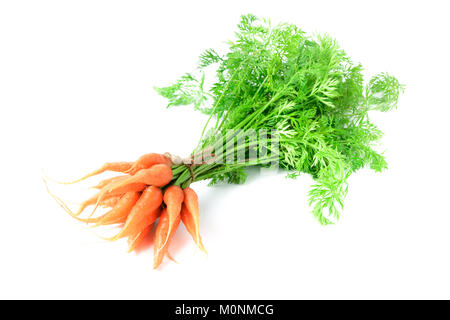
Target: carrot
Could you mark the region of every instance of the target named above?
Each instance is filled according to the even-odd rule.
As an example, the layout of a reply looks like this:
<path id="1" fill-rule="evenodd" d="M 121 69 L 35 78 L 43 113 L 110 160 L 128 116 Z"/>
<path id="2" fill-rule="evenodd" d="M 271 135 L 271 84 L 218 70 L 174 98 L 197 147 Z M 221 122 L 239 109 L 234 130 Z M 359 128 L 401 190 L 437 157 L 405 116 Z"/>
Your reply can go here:
<path id="1" fill-rule="evenodd" d="M 198 197 L 194 190 L 188 187 L 183 190 L 184 194 L 184 210 L 182 209 L 181 217 L 186 228 L 193 238 L 197 245 L 203 252 L 207 253 L 202 243 L 199 231 L 199 212 Z"/>
<path id="2" fill-rule="evenodd" d="M 182 189 L 178 186 L 172 185 L 165 190 L 163 200 L 166 205 L 168 217 L 169 217 L 169 228 L 167 232 L 167 237 L 165 241 L 166 243 L 175 223 L 176 219 L 179 215 L 184 198 L 184 194 Z M 163 248 L 165 244 L 164 242 Z"/>
<path id="3" fill-rule="evenodd" d="M 172 178 L 172 171 L 169 166 L 162 164 L 157 164 L 150 168 L 141 170 L 135 175 L 119 181 L 111 183 L 104 187 L 100 193 L 98 198 L 98 202 L 101 201 L 104 194 L 116 192 L 122 188 L 126 188 L 129 184 L 139 184 L 152 185 L 158 187 L 164 186 L 169 183 Z M 98 206 L 97 202 L 93 212 L 95 211 Z"/>
<path id="4" fill-rule="evenodd" d="M 170 167 L 172 166 L 172 163 L 170 159 L 163 155 L 156 153 L 150 153 L 148 154 L 142 155 L 133 165 L 127 172 L 128 173 L 132 175 L 136 174 L 139 170 L 146 169 L 147 169 L 154 165 L 159 164 L 164 164 Z"/>
<path id="5" fill-rule="evenodd" d="M 168 209 L 164 209 L 161 214 L 155 233 L 154 242 L 154 269 L 158 268 L 162 261 L 164 256 L 168 254 L 168 247 L 172 238 L 176 231 L 180 222 L 180 216 L 178 215 L 175 221 L 174 225 L 170 234 L 168 236 L 169 224 L 169 216 L 167 210 Z M 166 241 L 167 237 L 169 239 Z"/>
<path id="6" fill-rule="evenodd" d="M 125 224 L 121 230 L 118 234 L 111 238 L 107 239 L 113 241 L 123 237 L 129 236 L 131 234 L 135 234 L 154 222 L 157 218 L 160 212 L 159 208 L 162 202 L 163 198 L 162 192 L 159 188 L 152 186 L 148 186 L 143 192 L 141 196 L 132 209 L 127 218 Z"/>
<path id="7" fill-rule="evenodd" d="M 183 204 L 181 209 L 180 216 L 182 221 L 186 228 L 186 229 L 192 237 L 201 251 L 205 252 L 207 255 L 207 251 L 203 245 L 201 237 L 199 233 L 198 223 L 198 219 L 196 219 L 192 213 L 186 208 L 185 204 Z"/>
<path id="8" fill-rule="evenodd" d="M 146 227 L 141 231 L 135 234 L 130 235 L 128 238 L 128 248 L 129 246 L 128 252 L 131 252 L 137 249 L 142 242 L 147 236 L 149 234 L 153 227 L 153 223 Z"/>
<path id="9" fill-rule="evenodd" d="M 114 190 L 108 190 L 109 185 L 105 187 L 99 192 L 95 195 L 81 204 L 80 208 L 76 214 L 79 215 L 87 206 L 96 204 L 89 217 L 94 213 L 99 205 L 107 199 L 119 196 L 121 196 L 126 193 L 132 191 L 142 191 L 147 185 L 143 183 L 132 183 L 127 185 L 119 187 Z"/>
<path id="10" fill-rule="evenodd" d="M 120 172 L 124 173 L 130 169 L 133 165 L 133 162 L 113 162 L 109 163 L 106 163 L 102 166 L 96 170 L 74 181 L 68 182 L 59 182 L 62 184 L 73 184 L 79 182 L 88 178 L 102 173 L 106 171 Z"/>
<path id="11" fill-rule="evenodd" d="M 172 171 L 170 167 L 164 164 L 157 164 L 147 169 L 143 169 L 134 175 L 127 178 L 110 184 L 105 187 L 104 186 L 105 190 L 112 191 L 116 189 L 131 183 L 144 183 L 148 185 L 152 185 L 158 187 L 164 186 L 169 183 L 172 178 Z"/>
<path id="12" fill-rule="evenodd" d="M 126 220 L 128 215 L 140 197 L 140 192 L 131 191 L 124 194 L 113 209 L 101 216 L 97 220 L 95 226 L 106 225 L 123 222 L 127 221 Z"/>
<path id="13" fill-rule="evenodd" d="M 157 219 L 161 213 L 161 209 L 162 208 L 158 207 L 143 217 L 139 222 L 133 223 L 133 226 L 127 226 L 127 229 L 125 229 L 126 221 L 121 230 L 118 234 L 112 237 L 108 238 L 102 238 L 109 241 L 113 241 L 117 240 L 121 238 L 128 237 L 128 241 L 132 241 L 129 239 L 138 237 L 141 232 L 146 228 L 152 225 Z"/>

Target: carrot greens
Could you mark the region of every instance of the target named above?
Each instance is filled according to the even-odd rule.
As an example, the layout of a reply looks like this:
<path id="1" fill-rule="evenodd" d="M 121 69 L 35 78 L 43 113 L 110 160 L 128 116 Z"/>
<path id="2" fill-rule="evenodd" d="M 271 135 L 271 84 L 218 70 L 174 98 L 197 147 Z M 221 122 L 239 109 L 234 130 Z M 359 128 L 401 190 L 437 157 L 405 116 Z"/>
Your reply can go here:
<path id="1" fill-rule="evenodd" d="M 252 129 L 272 132 L 266 137 L 269 141 L 276 137 L 280 147 L 277 153 L 280 168 L 286 169 L 288 178 L 295 178 L 304 172 L 309 174 L 316 180 L 309 193 L 309 200 L 313 213 L 322 224 L 328 224 L 339 217 L 347 191 L 347 180 L 352 173 L 366 166 L 378 172 L 388 167 L 383 155 L 374 149 L 374 144 L 382 137 L 382 132 L 369 118 L 370 111 L 386 112 L 396 108 L 399 95 L 403 87 L 396 78 L 386 73 L 380 73 L 365 83 L 361 64 L 355 64 L 329 35 L 310 36 L 294 25 L 285 23 L 273 26 L 269 20 L 261 19 L 249 14 L 241 17 L 234 40 L 229 42 L 228 51 L 221 54 L 210 48 L 200 55 L 197 72 L 185 74 L 173 85 L 156 89 L 159 94 L 168 99 L 168 106 L 193 105 L 195 109 L 209 115 L 198 146 L 193 153 L 212 153 L 239 136 L 226 132 Z M 244 183 L 246 176 L 245 168 L 251 166 L 266 166 L 274 157 L 260 157 L 256 159 L 232 164 L 222 163 L 206 163 L 189 168 L 181 164 L 173 167 L 173 182 L 185 188 L 194 181 L 210 179 L 212 184 L 222 181 L 233 183 Z M 215 83 L 209 88 L 205 88 L 206 69 L 215 68 Z M 258 141 L 249 141 L 241 147 L 248 154 L 258 147 Z"/>

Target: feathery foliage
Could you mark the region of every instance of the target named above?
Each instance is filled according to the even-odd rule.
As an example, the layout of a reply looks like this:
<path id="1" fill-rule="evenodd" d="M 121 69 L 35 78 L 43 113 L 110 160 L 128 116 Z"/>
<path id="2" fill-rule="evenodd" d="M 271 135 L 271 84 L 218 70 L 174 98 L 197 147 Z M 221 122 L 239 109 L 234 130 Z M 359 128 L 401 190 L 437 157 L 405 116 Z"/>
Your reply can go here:
<path id="1" fill-rule="evenodd" d="M 241 17 L 235 40 L 229 42 L 229 50 L 222 55 L 210 48 L 201 54 L 199 60 L 200 80 L 188 73 L 171 86 L 157 89 L 160 94 L 169 99 L 169 106 L 194 104 L 195 108 L 211 116 L 204 128 L 211 127 L 211 133 L 224 133 L 230 130 L 275 130 L 279 144 L 279 165 L 288 172 L 288 177 L 294 178 L 303 173 L 311 174 L 315 181 L 309 193 L 309 199 L 314 215 L 323 224 L 328 224 L 339 217 L 348 188 L 347 181 L 350 174 L 366 166 L 378 172 L 388 167 L 383 155 L 373 149 L 374 144 L 383 134 L 369 119 L 369 111 L 375 110 L 385 112 L 396 108 L 399 95 L 403 88 L 397 79 L 385 73 L 378 74 L 365 83 L 361 64 L 355 64 L 329 35 L 311 37 L 294 25 L 290 24 L 271 25 L 270 21 L 249 14 Z M 246 178 L 245 167 L 252 165 L 264 166 L 272 159 L 261 157 L 257 160 L 235 165 L 217 164 L 206 164 L 194 168 L 195 180 L 210 179 L 212 184 L 222 181 L 233 183 L 244 183 Z M 204 150 L 209 147 L 215 150 L 225 142 L 214 135 L 202 133 L 198 150 Z M 216 66 L 216 82 L 208 89 L 204 89 L 204 67 Z M 186 168 L 180 168 L 173 177 L 180 185 L 192 182 Z M 258 145 L 246 143 L 246 152 Z"/>

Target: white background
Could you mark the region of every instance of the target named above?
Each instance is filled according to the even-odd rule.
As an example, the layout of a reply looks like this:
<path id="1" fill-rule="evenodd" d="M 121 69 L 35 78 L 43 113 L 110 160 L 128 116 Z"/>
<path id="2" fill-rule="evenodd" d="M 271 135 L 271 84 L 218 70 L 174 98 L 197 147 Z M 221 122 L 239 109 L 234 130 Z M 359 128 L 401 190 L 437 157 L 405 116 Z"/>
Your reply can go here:
<path id="1" fill-rule="evenodd" d="M 1 141 L 0 298 L 136 298 L 140 299 L 217 298 L 289 299 L 340 298 L 450 298 L 449 132 L 449 80 L 448 9 L 445 1 L 230 1 L 2 1 L 0 5 L 0 131 Z M 107 161 L 133 160 L 143 153 L 168 151 L 186 156 L 195 145 L 206 117 L 187 108 L 165 109 L 165 101 L 154 92 L 151 86 L 168 84 L 182 74 L 194 70 L 198 54 L 208 48 L 223 48 L 225 40 L 231 39 L 240 15 L 247 13 L 270 18 L 274 23 L 291 22 L 308 32 L 329 32 L 354 60 L 362 63 L 368 75 L 386 71 L 398 77 L 407 87 L 397 111 L 372 117 L 385 133 L 383 145 L 390 168 L 381 175 L 364 170 L 352 176 L 344 214 L 336 225 L 323 227 L 311 216 L 307 201 L 307 192 L 312 181 L 307 175 L 295 181 L 285 179 L 283 173 L 251 173 L 248 183 L 242 186 L 207 187 L 202 182 L 193 185 L 200 197 L 202 235 L 209 254 L 207 258 L 197 250 L 183 226 L 178 232 L 171 249 L 179 264 L 166 261 L 160 270 L 152 271 L 152 247 L 137 254 L 127 254 L 125 242 L 108 243 L 97 237 L 108 231 L 93 230 L 69 217 L 45 192 L 41 168 L 52 178 L 67 180 L 77 177 Z M 63 187 L 51 183 L 52 190 L 67 200 L 78 201 L 92 192 L 87 187 L 97 180 L 92 179 L 83 184 Z"/>

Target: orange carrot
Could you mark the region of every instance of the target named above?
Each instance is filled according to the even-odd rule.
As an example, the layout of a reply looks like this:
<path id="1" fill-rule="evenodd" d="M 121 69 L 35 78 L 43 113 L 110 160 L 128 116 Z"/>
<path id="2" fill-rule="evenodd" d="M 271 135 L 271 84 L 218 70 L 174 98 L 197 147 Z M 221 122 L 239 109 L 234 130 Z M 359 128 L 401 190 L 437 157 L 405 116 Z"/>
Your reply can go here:
<path id="1" fill-rule="evenodd" d="M 198 219 L 196 219 L 192 213 L 186 208 L 185 204 L 183 204 L 181 210 L 180 215 L 181 219 L 187 230 L 194 240 L 199 248 L 201 250 L 207 254 L 207 252 L 202 242 L 201 236 L 200 236 L 199 232 Z"/>
<path id="2" fill-rule="evenodd" d="M 129 246 L 128 252 L 131 252 L 137 249 L 142 242 L 147 236 L 149 234 L 153 227 L 153 223 L 146 227 L 141 231 L 128 237 L 128 248 Z"/>
<path id="3" fill-rule="evenodd" d="M 130 191 L 140 191 L 144 190 L 148 186 L 144 183 L 134 182 L 136 183 L 125 184 L 127 185 L 120 186 L 112 190 L 109 189 L 110 184 L 106 186 L 98 193 L 90 199 L 86 201 L 90 202 L 86 205 L 83 203 L 80 209 L 77 214 L 80 214 L 87 206 L 93 204 L 91 203 L 95 198 L 94 204 L 96 204 L 89 217 L 93 215 L 95 211 L 102 202 L 106 199 L 120 195 L 122 195 Z"/>
<path id="4" fill-rule="evenodd" d="M 156 153 L 151 153 L 143 155 L 139 158 L 127 172 L 128 173 L 132 175 L 136 174 L 139 170 L 146 169 L 147 169 L 154 165 L 159 164 L 164 164 L 170 167 L 172 166 L 172 163 L 170 159 L 163 155 Z"/>
<path id="5" fill-rule="evenodd" d="M 159 188 L 152 186 L 148 186 L 143 192 L 141 196 L 132 209 L 128 216 L 124 226 L 118 234 L 113 237 L 108 239 L 112 241 L 124 237 L 128 236 L 131 234 L 135 234 L 154 222 L 157 218 L 160 212 L 159 208 L 162 202 L 163 198 L 162 192 Z"/>
<path id="6" fill-rule="evenodd" d="M 62 184 L 71 184 L 84 180 L 88 178 L 102 173 L 106 171 L 122 172 L 123 173 L 127 171 L 133 166 L 133 162 L 113 162 L 111 163 L 106 163 L 98 169 L 74 181 L 70 182 L 62 182 Z"/>
<path id="7" fill-rule="evenodd" d="M 169 228 L 169 216 L 167 210 L 168 209 L 164 209 L 161 214 L 155 233 L 154 242 L 154 269 L 158 268 L 158 267 L 162 262 L 164 256 L 168 254 L 168 247 L 172 238 L 176 231 L 180 222 L 180 216 L 178 215 L 176 219 L 171 233 L 167 236 Z M 166 241 L 167 237 L 169 239 Z"/>
<path id="8" fill-rule="evenodd" d="M 96 222 L 95 226 L 106 225 L 123 222 L 125 222 L 129 213 L 130 213 L 132 209 L 137 202 L 140 197 L 140 192 L 132 191 L 124 194 L 113 209 L 98 218 Z"/>
<path id="9" fill-rule="evenodd" d="M 144 183 L 148 185 L 152 185 L 158 187 L 164 186 L 169 183 L 172 178 L 172 171 L 170 167 L 164 164 L 157 164 L 147 169 L 143 169 L 134 175 L 122 180 L 110 184 L 105 187 L 105 190 L 112 191 L 116 189 L 131 183 Z"/>
<path id="10" fill-rule="evenodd" d="M 165 191 L 163 200 L 166 205 L 168 217 L 169 217 L 169 228 L 167 232 L 167 237 L 165 241 L 166 243 L 175 223 L 176 219 L 179 215 L 184 198 L 184 194 L 182 189 L 177 186 L 173 185 L 168 187 Z M 164 242 L 163 248 L 165 244 Z"/>
<path id="11" fill-rule="evenodd" d="M 199 210 L 198 197 L 194 190 L 188 187 L 183 190 L 184 194 L 184 200 L 185 210 L 182 211 L 182 215 L 183 223 L 185 224 L 186 228 L 193 238 L 199 248 L 206 253 L 206 251 L 202 243 L 199 231 Z"/>
<path id="12" fill-rule="evenodd" d="M 166 165 L 162 164 L 157 164 L 150 168 L 141 170 L 136 174 L 125 179 L 115 182 L 109 184 L 103 188 L 98 197 L 97 203 L 91 215 L 95 211 L 98 206 L 99 201 L 103 200 L 104 194 L 116 192 L 122 188 L 126 188 L 129 184 L 138 184 L 142 183 L 148 185 L 152 185 L 158 187 L 164 186 L 169 183 L 172 178 L 172 171 L 170 167 Z"/>

